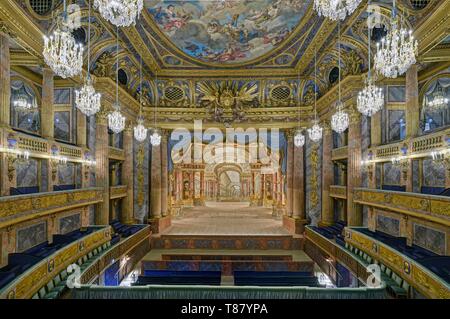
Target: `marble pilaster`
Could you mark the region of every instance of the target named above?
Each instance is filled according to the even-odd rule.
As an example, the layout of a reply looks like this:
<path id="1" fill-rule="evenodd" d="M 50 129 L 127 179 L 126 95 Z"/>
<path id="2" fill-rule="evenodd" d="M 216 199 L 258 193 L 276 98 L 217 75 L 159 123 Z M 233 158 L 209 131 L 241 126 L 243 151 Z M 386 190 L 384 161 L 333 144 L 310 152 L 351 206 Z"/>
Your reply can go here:
<path id="1" fill-rule="evenodd" d="M 98 204 L 96 214 L 96 225 L 108 225 L 109 223 L 109 184 L 109 153 L 108 140 L 107 113 L 103 110 L 96 114 L 96 148 L 95 152 L 96 164 L 96 186 L 102 188 L 103 203 Z"/>
<path id="2" fill-rule="evenodd" d="M 328 226 L 334 224 L 334 214 L 333 201 L 330 195 L 330 187 L 333 183 L 333 167 L 332 156 L 333 140 L 331 126 L 327 123 L 323 123 L 323 131 L 322 154 L 322 192 L 321 219 L 320 224 L 324 226 Z"/>
<path id="3" fill-rule="evenodd" d="M 160 218 L 162 214 L 161 213 L 161 172 L 162 174 L 161 165 L 161 145 L 156 146 L 152 146 L 151 151 L 151 193 L 150 197 L 151 197 L 150 203 L 151 207 L 151 216 L 154 220 L 154 218 Z"/>
<path id="4" fill-rule="evenodd" d="M 41 129 L 42 137 L 52 140 L 54 137 L 54 73 L 50 68 L 44 67 L 43 69 L 42 82 L 41 121 Z"/>
<path id="5" fill-rule="evenodd" d="M 168 172 L 168 138 L 169 134 L 166 130 L 162 132 L 161 147 L 161 212 L 162 216 L 166 216 L 168 213 L 168 177 L 169 179 Z"/>
<path id="6" fill-rule="evenodd" d="M 134 216 L 133 208 L 134 196 L 133 177 L 135 173 L 134 171 L 133 158 L 133 132 L 132 127 L 128 125 L 123 134 L 123 147 L 125 155 L 125 159 L 123 163 L 122 170 L 122 174 L 121 178 L 122 180 L 122 184 L 126 185 L 127 189 L 127 195 L 122 201 L 122 205 L 121 222 L 127 224 L 132 224 L 134 221 L 133 215 Z"/>
<path id="7" fill-rule="evenodd" d="M 0 32 L 0 127 L 8 127 L 10 124 L 10 98 L 11 94 L 10 79 L 10 40 L 8 35 L 2 34 Z"/>

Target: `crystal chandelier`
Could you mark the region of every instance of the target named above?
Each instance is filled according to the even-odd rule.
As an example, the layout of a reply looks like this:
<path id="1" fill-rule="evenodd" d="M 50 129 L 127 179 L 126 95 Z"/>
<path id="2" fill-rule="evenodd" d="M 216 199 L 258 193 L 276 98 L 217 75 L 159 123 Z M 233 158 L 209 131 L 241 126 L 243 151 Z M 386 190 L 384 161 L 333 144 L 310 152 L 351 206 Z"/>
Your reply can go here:
<path id="1" fill-rule="evenodd" d="M 395 0 L 394 0 L 393 17 L 392 16 L 391 28 L 385 38 L 381 39 L 381 44 L 377 42 L 377 53 L 374 60 L 375 67 L 379 73 L 386 77 L 393 78 L 404 74 L 410 66 L 416 63 L 416 57 L 418 53 L 418 42 L 414 38 L 412 34 L 412 30 L 407 31 L 406 29 L 400 28 L 396 16 Z"/>
<path id="2" fill-rule="evenodd" d="M 159 146 L 161 143 L 161 138 L 162 138 L 158 131 L 157 132 L 156 128 L 150 137 L 150 141 L 152 146 Z"/>
<path id="3" fill-rule="evenodd" d="M 143 0 L 94 0 L 94 6 L 100 13 L 104 18 L 116 26 L 121 27 L 126 27 L 136 24 L 136 20 L 143 9 Z"/>
<path id="4" fill-rule="evenodd" d="M 339 19 L 340 20 L 344 20 L 347 16 L 352 14 L 361 2 L 363 0 L 314 0 L 314 8 L 317 12 L 319 16 L 323 16 L 335 21 Z"/>
<path id="5" fill-rule="evenodd" d="M 15 97 L 13 103 L 13 105 L 18 111 L 23 112 L 27 112 L 32 110 L 33 109 L 37 109 L 37 104 L 35 99 L 33 99 L 32 103 L 30 103 L 29 98 L 29 97 L 25 92 L 21 92 L 16 96 Z"/>
<path id="6" fill-rule="evenodd" d="M 348 128 L 349 124 L 349 117 L 347 113 L 343 109 L 343 104 L 341 101 L 341 55 L 340 32 L 340 23 L 338 23 L 338 29 L 339 37 L 338 50 L 339 56 L 338 60 L 339 66 L 339 80 L 338 84 L 339 100 L 336 105 L 337 111 L 331 118 L 331 126 L 334 131 L 340 134 L 344 132 Z"/>
<path id="7" fill-rule="evenodd" d="M 56 29 L 51 37 L 44 36 L 44 45 L 43 56 L 46 63 L 53 71 L 57 75 L 65 79 L 66 78 L 73 77 L 81 73 L 83 64 L 83 45 L 75 43 L 75 40 L 68 27 L 63 25 L 67 20 L 66 0 L 64 2 L 64 21 L 60 18 L 58 21 Z"/>
<path id="8" fill-rule="evenodd" d="M 435 90 L 432 94 L 432 98 L 426 102 L 427 109 L 431 112 L 439 112 L 444 110 L 447 108 L 449 100 L 445 96 L 444 92 L 442 88 L 438 83 Z"/>
<path id="9" fill-rule="evenodd" d="M 299 129 L 294 136 L 294 145 L 297 147 L 303 147 L 305 143 L 305 137 L 300 129 Z"/>
<path id="10" fill-rule="evenodd" d="M 114 103 L 114 108 L 115 110 L 109 114 L 108 115 L 108 126 L 111 131 L 116 134 L 120 133 L 121 132 L 125 129 L 125 122 L 126 118 L 121 114 L 120 109 L 120 105 L 116 103 L 115 105 Z"/>
<path id="11" fill-rule="evenodd" d="M 359 112 L 366 116 L 370 117 L 382 109 L 384 105 L 384 94 L 382 88 L 376 86 L 374 80 L 371 75 L 371 29 L 369 25 L 368 32 L 368 75 L 366 85 L 364 89 L 359 92 L 357 99 L 357 108 Z M 370 7 L 370 0 L 368 4 Z"/>
<path id="12" fill-rule="evenodd" d="M 344 111 L 342 110 L 343 106 L 341 102 L 338 102 L 337 109 L 339 110 L 332 116 L 331 121 L 331 126 L 334 131 L 340 134 L 342 133 L 348 128 L 349 124 L 349 118 L 348 114 Z"/>
<path id="13" fill-rule="evenodd" d="M 142 116 L 142 97 L 143 93 L 142 86 L 142 56 L 140 59 L 140 107 L 139 116 L 137 121 L 137 125 L 134 128 L 134 135 L 135 139 L 139 142 L 143 142 L 147 137 L 147 129 L 144 125 L 144 120 Z"/>
<path id="14" fill-rule="evenodd" d="M 314 124 L 311 128 L 308 129 L 309 137 L 313 142 L 317 142 L 321 140 L 322 136 L 322 132 L 323 130 L 318 123 L 317 114 L 317 51 L 315 51 L 315 58 L 314 79 L 314 111 L 315 115 Z"/>
<path id="15" fill-rule="evenodd" d="M 87 59 L 88 57 L 87 66 L 87 76 L 84 84 L 80 90 L 75 90 L 75 105 L 81 112 L 87 116 L 91 116 L 95 114 L 100 110 L 101 106 L 101 94 L 96 92 L 92 84 L 92 80 L 90 74 L 90 39 L 91 35 L 90 28 L 91 27 L 90 22 L 91 13 L 90 8 L 90 0 L 89 3 L 89 15 L 88 38 L 88 48 Z"/>
<path id="16" fill-rule="evenodd" d="M 119 36 L 118 31 L 118 27 L 116 31 L 117 33 L 117 40 L 116 46 L 117 44 L 116 51 L 117 49 L 116 56 L 116 102 L 114 105 L 114 110 L 112 113 L 108 114 L 108 126 L 110 130 L 117 134 L 121 132 L 125 129 L 125 117 L 121 114 L 120 110 L 119 97 L 119 82 L 118 78 L 119 64 L 119 47 L 118 38 Z"/>

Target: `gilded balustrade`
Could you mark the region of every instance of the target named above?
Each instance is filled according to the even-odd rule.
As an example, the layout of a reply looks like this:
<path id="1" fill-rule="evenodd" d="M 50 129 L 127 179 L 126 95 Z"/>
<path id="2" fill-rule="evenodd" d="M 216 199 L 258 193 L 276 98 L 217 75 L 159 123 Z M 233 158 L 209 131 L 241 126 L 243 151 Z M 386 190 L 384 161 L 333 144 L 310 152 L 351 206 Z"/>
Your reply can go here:
<path id="1" fill-rule="evenodd" d="M 446 226 L 450 226 L 450 197 L 442 196 L 430 195 L 415 193 L 399 192 L 365 188 L 357 188 L 354 192 L 354 201 L 357 203 L 385 209 L 426 220 L 432 221 Z"/>
<path id="2" fill-rule="evenodd" d="M 111 240 L 111 230 L 110 226 L 100 226 L 96 231 L 72 243 L 46 258 L 28 270 L 0 291 L 0 299 L 29 299 L 43 286 L 49 282 L 58 274 L 65 269 L 71 264 L 75 263 L 79 258 L 87 254 L 94 249 Z"/>
<path id="3" fill-rule="evenodd" d="M 416 261 L 405 256 L 399 252 L 384 244 L 352 228 L 346 228 L 345 233 L 345 241 L 362 250 L 373 257 L 374 259 L 379 261 L 386 265 L 424 295 L 430 298 L 437 298 L 450 299 L 450 285 L 426 268 L 422 266 Z"/>
<path id="4" fill-rule="evenodd" d="M 117 185 L 119 186 L 114 186 L 110 187 L 110 199 L 114 199 L 126 197 L 127 195 L 127 185 Z"/>
<path id="5" fill-rule="evenodd" d="M 80 281 L 82 284 L 86 284 L 90 283 L 102 273 L 104 269 L 111 264 L 113 260 L 119 260 L 123 257 L 129 255 L 137 247 L 141 245 L 148 245 L 146 249 L 147 251 L 150 250 L 150 246 L 151 232 L 150 226 L 147 226 L 135 234 L 129 237 L 117 244 L 113 246 L 107 251 L 101 255 L 88 267 L 81 273 Z"/>
<path id="6" fill-rule="evenodd" d="M 55 213 L 78 207 L 94 204 L 102 202 L 101 188 L 84 188 L 86 189 L 69 190 L 67 191 L 40 193 L 14 196 L 0 197 L 0 229 L 10 225 L 46 215 Z"/>
<path id="7" fill-rule="evenodd" d="M 343 147 L 332 149 L 332 160 L 334 161 L 338 160 L 347 159 L 348 157 L 348 148 L 347 146 L 343 146 Z"/>
<path id="8" fill-rule="evenodd" d="M 121 149 L 109 146 L 109 158 L 112 159 L 118 160 L 120 161 L 124 161 L 125 159 L 125 153 L 123 149 Z"/>
<path id="9" fill-rule="evenodd" d="M 347 199 L 347 188 L 346 186 L 336 185 L 330 185 L 330 196 L 336 198 Z"/>

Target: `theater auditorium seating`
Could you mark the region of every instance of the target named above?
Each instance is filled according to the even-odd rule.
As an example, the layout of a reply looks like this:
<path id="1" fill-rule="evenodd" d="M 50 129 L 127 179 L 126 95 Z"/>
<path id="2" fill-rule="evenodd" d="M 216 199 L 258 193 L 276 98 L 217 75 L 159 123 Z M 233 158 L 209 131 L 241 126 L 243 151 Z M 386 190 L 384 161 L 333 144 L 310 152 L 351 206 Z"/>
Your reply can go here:
<path id="1" fill-rule="evenodd" d="M 117 220 L 115 220 L 110 223 L 110 225 L 113 229 L 115 233 L 119 234 L 121 237 L 125 238 L 130 236 L 134 234 L 146 226 L 144 225 L 126 225 L 121 223 Z"/>
<path id="2" fill-rule="evenodd" d="M 311 226 L 311 228 L 321 234 L 325 237 L 332 240 L 335 239 L 336 243 L 344 247 L 345 246 L 345 242 L 343 234 L 343 230 L 346 225 L 346 222 L 342 221 L 338 221 L 337 223 L 331 226 L 323 227 L 321 227 Z"/>
<path id="3" fill-rule="evenodd" d="M 133 284 L 138 286 L 149 285 L 214 285 L 216 286 L 221 284 L 221 271 L 181 271 L 159 270 L 145 270 L 144 276 L 139 276 L 137 281 Z"/>
<path id="4" fill-rule="evenodd" d="M 20 253 L 13 253 L 8 255 L 8 265 L 0 269 L 0 288 L 4 287 L 31 267 L 71 243 L 91 233 L 95 229 L 91 228 L 87 228 L 85 229 L 79 229 L 63 235 L 53 235 L 53 239 L 52 243 L 44 242 Z"/>
<path id="5" fill-rule="evenodd" d="M 395 185 L 382 185 L 382 190 L 395 191 L 400 192 L 404 192 L 406 191 L 406 187 L 405 186 Z"/>
<path id="6" fill-rule="evenodd" d="M 426 267 L 432 271 L 447 282 L 450 282 L 450 257 L 446 256 L 441 256 L 433 252 L 416 245 L 407 246 L 406 242 L 406 238 L 400 237 L 395 237 L 378 231 L 374 232 L 364 228 L 362 228 L 357 230 L 389 246 Z"/>

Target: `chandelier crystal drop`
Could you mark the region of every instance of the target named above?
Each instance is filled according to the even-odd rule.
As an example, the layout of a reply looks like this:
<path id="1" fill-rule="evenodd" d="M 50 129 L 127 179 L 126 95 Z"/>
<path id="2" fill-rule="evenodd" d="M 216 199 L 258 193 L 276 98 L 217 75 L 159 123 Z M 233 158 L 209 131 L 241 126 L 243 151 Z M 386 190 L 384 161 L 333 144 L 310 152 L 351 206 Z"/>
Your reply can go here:
<path id="1" fill-rule="evenodd" d="M 139 117 L 137 121 L 138 123 L 134 128 L 134 135 L 135 139 L 139 142 L 143 142 L 147 137 L 147 129 L 144 125 L 144 121 L 142 117 Z"/>
<path id="2" fill-rule="evenodd" d="M 303 147 L 305 143 L 305 137 L 302 132 L 301 130 L 298 130 L 295 135 L 294 138 L 294 145 L 297 147 Z"/>
<path id="3" fill-rule="evenodd" d="M 309 137 L 313 142 L 317 142 L 321 140 L 322 136 L 323 129 L 319 125 L 316 119 L 314 123 L 314 125 L 310 128 L 308 129 Z"/>
<path id="4" fill-rule="evenodd" d="M 91 116 L 95 114 L 100 110 L 101 106 L 101 94 L 96 92 L 92 84 L 92 79 L 88 76 L 85 83 L 81 89 L 75 91 L 75 105 L 81 112 L 87 116 Z"/>
<path id="5" fill-rule="evenodd" d="M 444 110 L 448 107 L 449 99 L 445 97 L 444 91 L 443 90 L 441 86 L 437 85 L 436 89 L 435 90 L 432 94 L 432 96 L 426 104 L 427 108 L 427 110 L 433 113 L 434 112 L 439 112 Z"/>
<path id="6" fill-rule="evenodd" d="M 159 146 L 161 143 L 161 136 L 157 130 L 154 130 L 154 131 L 150 137 L 150 141 L 152 146 Z"/>
<path id="7" fill-rule="evenodd" d="M 349 118 L 348 114 L 344 111 L 342 110 L 343 106 L 341 102 L 338 102 L 337 109 L 338 111 L 334 114 L 333 115 L 331 119 L 331 126 L 333 130 L 339 134 L 343 133 L 349 126 Z"/>
<path id="8" fill-rule="evenodd" d="M 377 52 L 374 59 L 375 69 L 381 74 L 386 77 L 395 78 L 404 74 L 410 66 L 416 63 L 416 57 L 418 53 L 418 41 L 413 38 L 412 30 L 407 31 L 407 30 L 398 26 L 398 22 L 395 18 L 392 22 L 391 27 L 386 36 L 377 45 Z"/>
<path id="9" fill-rule="evenodd" d="M 76 43 L 75 39 L 68 29 L 65 29 L 58 25 L 56 30 L 50 37 L 44 36 L 44 45 L 43 56 L 46 63 L 53 71 L 57 75 L 64 79 L 79 75 L 82 71 L 83 61 L 83 52 L 84 50 L 82 45 Z"/>
<path id="10" fill-rule="evenodd" d="M 103 18 L 107 20 L 116 26 L 121 27 L 127 27 L 136 24 L 136 21 L 144 6 L 143 0 L 94 0 L 94 7 L 99 11 Z"/>
<path id="11" fill-rule="evenodd" d="M 125 124 L 126 118 L 121 114 L 120 110 L 120 106 L 116 103 L 114 106 L 115 111 L 111 112 L 108 116 L 108 126 L 111 131 L 116 134 L 120 133 L 121 132 L 125 129 Z"/>
<path id="12" fill-rule="evenodd" d="M 359 112 L 366 116 L 371 117 L 382 109 L 384 105 L 384 96 L 383 89 L 379 87 L 374 84 L 372 79 L 368 79 L 367 84 L 363 90 L 359 92 L 357 99 L 357 108 Z"/>
<path id="13" fill-rule="evenodd" d="M 343 20 L 354 12 L 362 0 L 314 0 L 314 8 L 317 12 L 319 16 L 323 16 L 335 21 L 339 20 Z"/>

